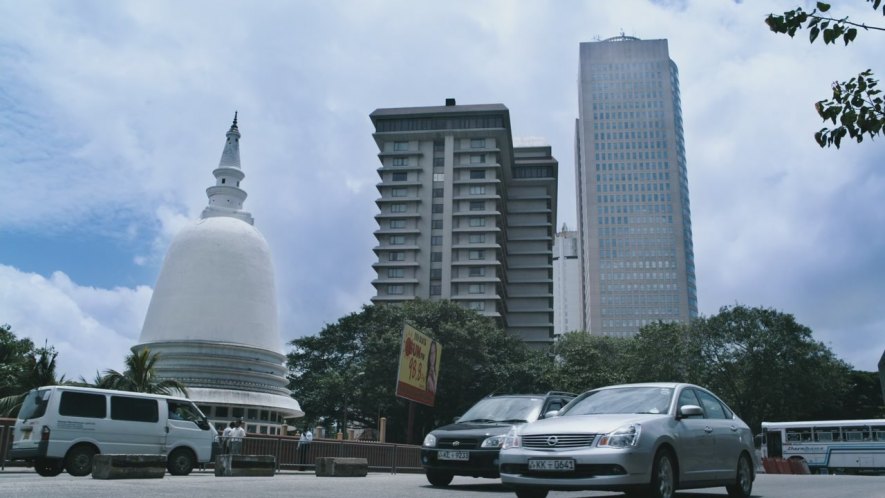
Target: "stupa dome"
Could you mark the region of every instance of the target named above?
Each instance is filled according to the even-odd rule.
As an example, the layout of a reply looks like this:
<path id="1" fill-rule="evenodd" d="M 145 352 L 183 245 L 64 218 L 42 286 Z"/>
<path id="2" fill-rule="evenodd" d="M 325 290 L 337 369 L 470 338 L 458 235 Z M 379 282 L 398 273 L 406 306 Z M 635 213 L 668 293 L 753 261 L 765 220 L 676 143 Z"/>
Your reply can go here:
<path id="1" fill-rule="evenodd" d="M 278 433 L 285 418 L 303 416 L 300 406 L 288 389 L 287 371 L 278 324 L 275 281 L 271 254 L 266 240 L 254 226 L 252 215 L 241 209 L 247 194 L 239 185 L 245 176 L 240 166 L 239 143 L 240 135 L 235 116 L 218 166 L 213 172 L 217 182 L 207 189 L 208 203 L 200 219 L 181 230 L 174 238 L 167 253 L 152 296 L 136 351 L 146 348 L 158 354 L 155 370 L 158 378 L 179 380 L 187 387 L 189 396 L 218 421 L 231 416 L 243 417 L 251 431 L 273 434 Z"/>

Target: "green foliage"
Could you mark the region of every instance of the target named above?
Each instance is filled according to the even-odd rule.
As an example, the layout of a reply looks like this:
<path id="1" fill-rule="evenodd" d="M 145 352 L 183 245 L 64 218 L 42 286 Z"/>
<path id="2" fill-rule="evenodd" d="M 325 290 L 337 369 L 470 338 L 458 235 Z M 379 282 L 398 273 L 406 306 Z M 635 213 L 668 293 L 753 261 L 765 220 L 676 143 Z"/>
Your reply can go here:
<path id="1" fill-rule="evenodd" d="M 40 348 L 35 348 L 29 339 L 16 340 L 8 324 L 0 328 L 3 332 L 4 355 L 12 362 L 11 377 L 4 380 L 9 384 L 8 392 L 0 399 L 0 416 L 9 417 L 16 416 L 28 391 L 43 386 L 64 383 L 64 378 L 56 379 L 55 369 L 57 353 L 53 347 L 45 344 Z M 17 354 L 26 346 L 30 349 L 22 355 Z"/>
<path id="2" fill-rule="evenodd" d="M 137 352 L 130 353 L 125 360 L 126 369 L 121 373 L 112 369 L 105 370 L 104 375 L 97 380 L 96 387 L 108 389 L 166 395 L 182 395 L 187 396 L 186 386 L 174 379 L 160 379 L 156 376 L 155 367 L 156 363 L 159 358 L 159 353 L 151 353 L 148 348 L 144 348 Z"/>
<path id="3" fill-rule="evenodd" d="M 718 394 L 755 430 L 759 430 L 763 421 L 824 419 L 833 417 L 841 411 L 841 403 L 847 392 L 847 377 L 850 367 L 836 357 L 826 345 L 814 340 L 810 329 L 796 322 L 794 316 L 773 310 L 736 305 L 721 308 L 717 315 L 697 320 L 691 325 L 702 339 L 699 361 L 704 367 L 700 383 Z"/>
<path id="4" fill-rule="evenodd" d="M 836 418 L 843 419 L 880 419 L 885 418 L 885 402 L 881 386 L 881 381 L 878 373 L 853 370 L 848 377 L 848 393 L 845 397 L 842 404 L 842 413 Z"/>
<path id="5" fill-rule="evenodd" d="M 701 383 L 703 365 L 699 362 L 702 337 L 697 334 L 697 330 L 686 324 L 660 321 L 642 327 L 637 335 L 632 338 L 631 357 L 628 364 L 631 382 L 648 382 L 663 381 Z"/>
<path id="6" fill-rule="evenodd" d="M 520 341 L 509 336 L 490 319 L 450 302 L 417 300 L 395 305 L 371 305 L 325 326 L 318 335 L 299 338 L 289 344 L 294 347 L 288 355 L 290 388 L 307 414 L 308 422 L 321 421 L 329 427 L 334 419 L 339 427 L 355 422 L 367 427 L 377 427 L 379 417 L 388 417 L 388 440 L 405 442 L 409 403 L 395 396 L 401 337 L 404 322 L 408 322 L 440 343 L 442 348 L 436 403 L 433 408 L 417 404 L 415 418 L 415 432 L 425 432 L 458 416 L 479 399 L 492 392 L 530 392 L 549 388 L 536 372 L 543 372 L 543 355 L 529 351 Z"/>
<path id="7" fill-rule="evenodd" d="M 0 398 L 20 393 L 19 381 L 26 368 L 28 354 L 34 350 L 34 344 L 29 338 L 18 339 L 12 331 L 11 325 L 3 324 L 0 328 Z"/>
<path id="8" fill-rule="evenodd" d="M 631 339 L 592 335 L 581 331 L 566 333 L 559 337 L 554 346 L 555 363 L 552 374 L 551 383 L 556 389 L 579 393 L 598 387 L 629 382 Z"/>
<path id="9" fill-rule="evenodd" d="M 847 136 L 861 143 L 866 135 L 871 139 L 885 132 L 885 105 L 877 87 L 878 83 L 870 68 L 847 81 L 832 83 L 832 99 L 818 101 L 815 105 L 815 109 L 824 122 L 831 121 L 834 127 L 830 128 L 824 127 L 815 133 L 815 139 L 820 147 L 828 147 L 834 145 L 839 148 L 843 138 Z M 846 45 L 854 41 L 858 33 L 858 29 L 885 31 L 885 28 L 877 27 L 850 21 L 848 17 L 838 19 L 820 15 L 830 10 L 830 4 L 818 1 L 815 9 L 807 13 L 800 7 L 780 15 L 770 14 L 765 21 L 771 31 L 788 35 L 793 38 L 799 29 L 808 29 L 810 43 L 814 43 L 821 35 L 825 44 L 834 44 L 841 40 Z M 883 0 L 865 0 L 872 4 L 873 10 L 878 10 Z"/>

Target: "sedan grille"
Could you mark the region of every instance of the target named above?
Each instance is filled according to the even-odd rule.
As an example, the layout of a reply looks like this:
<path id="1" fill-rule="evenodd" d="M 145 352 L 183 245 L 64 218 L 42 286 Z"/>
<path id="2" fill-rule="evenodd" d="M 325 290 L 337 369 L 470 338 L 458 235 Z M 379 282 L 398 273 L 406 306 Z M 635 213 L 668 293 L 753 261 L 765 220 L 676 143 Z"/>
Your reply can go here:
<path id="1" fill-rule="evenodd" d="M 440 438 L 437 443 L 437 448 L 469 450 L 478 448 L 481 443 L 482 442 L 475 439 L 465 438 Z"/>
<path id="2" fill-rule="evenodd" d="M 544 435 L 526 435 L 522 436 L 522 443 L 523 447 L 537 449 L 559 449 L 568 448 L 587 447 L 592 445 L 597 435 L 595 434 L 548 434 Z"/>

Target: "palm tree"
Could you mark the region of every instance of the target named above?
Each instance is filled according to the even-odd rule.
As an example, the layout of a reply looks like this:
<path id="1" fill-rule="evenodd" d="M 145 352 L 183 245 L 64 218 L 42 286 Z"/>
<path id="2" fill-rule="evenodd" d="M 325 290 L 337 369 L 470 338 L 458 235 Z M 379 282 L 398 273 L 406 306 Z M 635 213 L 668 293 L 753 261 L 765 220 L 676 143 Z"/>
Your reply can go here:
<path id="1" fill-rule="evenodd" d="M 53 347 L 44 345 L 44 347 L 36 349 L 26 354 L 25 367 L 18 379 L 17 385 L 24 389 L 22 393 L 5 397 L 0 400 L 0 416 L 9 417 L 15 417 L 21 407 L 22 403 L 30 390 L 44 386 L 62 384 L 66 383 L 64 376 L 56 380 L 55 374 L 56 358 L 58 354 Z"/>
<path id="2" fill-rule="evenodd" d="M 104 374 L 99 380 L 97 387 L 120 390 L 155 394 L 176 395 L 178 391 L 187 397 L 187 391 L 185 385 L 175 379 L 158 379 L 155 370 L 155 365 L 159 357 L 159 353 L 150 353 L 149 348 L 144 348 L 137 352 L 133 352 L 125 358 L 126 370 L 122 373 L 111 369 L 105 370 Z"/>

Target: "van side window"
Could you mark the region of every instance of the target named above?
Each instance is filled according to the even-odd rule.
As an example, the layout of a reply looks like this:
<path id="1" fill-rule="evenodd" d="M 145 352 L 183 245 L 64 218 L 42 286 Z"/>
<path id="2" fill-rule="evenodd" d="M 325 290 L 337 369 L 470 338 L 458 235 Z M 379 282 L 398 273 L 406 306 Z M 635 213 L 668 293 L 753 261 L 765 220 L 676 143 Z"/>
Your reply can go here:
<path id="1" fill-rule="evenodd" d="M 111 418 L 114 420 L 120 420 L 155 423 L 159 420 L 158 407 L 158 401 L 155 399 L 150 399 L 119 396 L 111 396 Z"/>
<path id="2" fill-rule="evenodd" d="M 97 394 L 77 392 L 62 392 L 59 407 L 59 414 L 65 416 L 83 417 L 92 418 L 106 418 L 106 396 L 101 394 Z"/>

